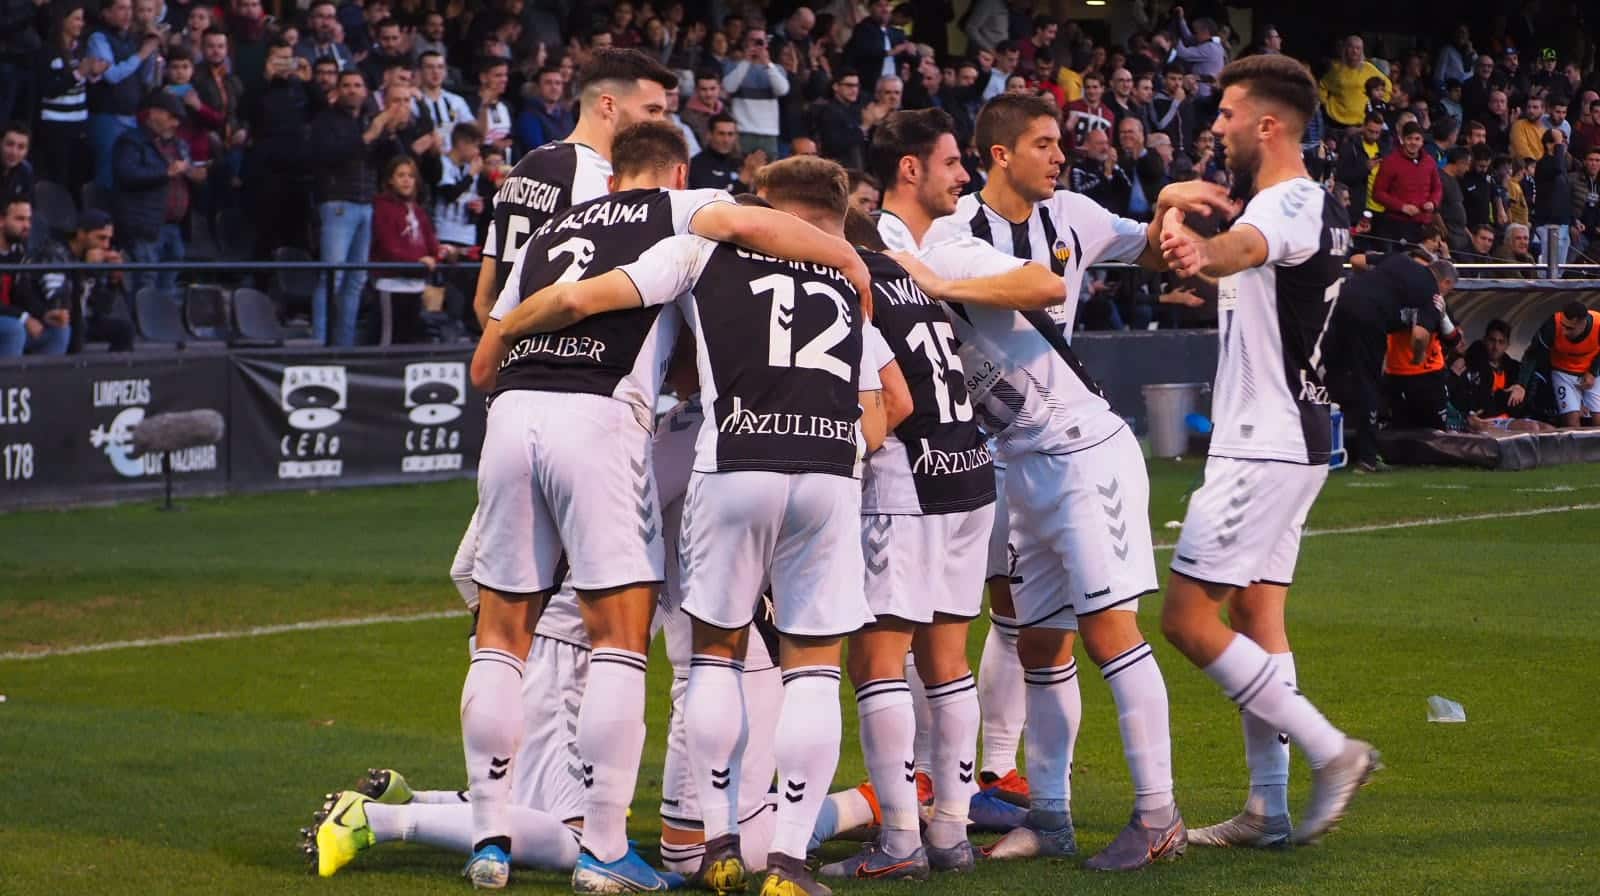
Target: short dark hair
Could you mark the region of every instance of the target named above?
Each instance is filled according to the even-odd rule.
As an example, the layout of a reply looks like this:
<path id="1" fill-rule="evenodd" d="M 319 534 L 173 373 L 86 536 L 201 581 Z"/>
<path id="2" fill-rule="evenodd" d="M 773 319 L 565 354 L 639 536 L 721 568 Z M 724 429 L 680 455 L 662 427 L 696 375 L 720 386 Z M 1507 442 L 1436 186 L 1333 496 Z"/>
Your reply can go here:
<path id="1" fill-rule="evenodd" d="M 1087 72 L 1082 75 L 1082 82 L 1086 85 L 1091 81 L 1099 82 L 1103 86 L 1106 80 L 1103 74 L 1096 72 Z"/>
<path id="2" fill-rule="evenodd" d="M 1507 321 L 1496 317 L 1487 323 L 1485 329 L 1485 336 L 1491 333 L 1498 332 L 1509 341 L 1512 332 L 1511 327 Z"/>
<path id="3" fill-rule="evenodd" d="M 495 68 L 509 66 L 509 60 L 500 57 L 490 56 L 480 57 L 475 67 L 479 77 Z M 543 74 L 546 69 L 541 69 L 539 75 Z M 560 72 L 559 67 L 555 67 L 555 71 Z"/>
<path id="4" fill-rule="evenodd" d="M 710 117 L 707 122 L 707 132 L 713 131 L 718 124 L 731 124 L 737 126 L 737 123 L 732 116 L 724 112 L 725 113 L 718 113 Z"/>
<path id="5" fill-rule="evenodd" d="M 12 206 L 22 204 L 32 206 L 32 199 L 26 196 L 13 196 L 0 203 L 0 214 L 9 214 Z"/>
<path id="6" fill-rule="evenodd" d="M 218 25 L 212 25 L 205 30 L 202 37 L 221 36 L 225 38 L 229 38 L 229 34 L 226 29 Z"/>
<path id="7" fill-rule="evenodd" d="M 178 61 L 183 61 L 194 62 L 194 56 L 188 48 L 182 45 L 175 44 L 167 47 L 164 53 L 166 63 Z"/>
<path id="8" fill-rule="evenodd" d="M 1568 303 L 1563 307 L 1561 312 L 1563 317 L 1570 321 L 1575 321 L 1587 318 L 1589 309 L 1581 301 L 1573 300 Z"/>
<path id="9" fill-rule="evenodd" d="M 1367 79 L 1364 85 L 1364 91 L 1369 92 L 1375 88 L 1384 87 L 1387 83 L 1383 77 L 1379 76 L 1374 76 Z"/>
<path id="10" fill-rule="evenodd" d="M 1035 33 L 1041 31 L 1050 26 L 1059 24 L 1054 18 L 1048 15 L 1041 14 L 1034 16 L 1032 23 L 1032 28 Z"/>
<path id="11" fill-rule="evenodd" d="M 1459 121 L 1453 116 L 1444 114 L 1432 123 L 1431 135 L 1435 142 L 1444 142 L 1458 129 Z"/>
<path id="12" fill-rule="evenodd" d="M 360 70 L 352 66 L 342 69 L 339 73 L 338 80 L 342 82 L 345 78 L 352 77 L 360 78 L 365 86 L 365 76 Z"/>
<path id="13" fill-rule="evenodd" d="M 1222 71 L 1219 78 L 1219 88 L 1223 90 L 1233 86 L 1241 86 L 1252 98 L 1260 98 L 1287 108 L 1299 118 L 1297 130 L 1303 133 L 1305 126 L 1316 112 L 1319 99 L 1318 86 L 1306 65 L 1286 56 L 1274 54 L 1245 57 L 1228 64 Z"/>
<path id="14" fill-rule="evenodd" d="M 444 59 L 444 54 L 434 49 L 429 49 L 424 51 L 417 57 L 419 65 L 423 61 L 431 57 L 436 57 L 442 60 Z"/>
<path id="15" fill-rule="evenodd" d="M 1474 130 L 1487 130 L 1484 124 L 1475 120 L 1469 120 L 1464 124 L 1462 129 L 1463 133 L 1469 133 Z"/>
<path id="16" fill-rule="evenodd" d="M 664 121 L 645 121 L 628 126 L 618 133 L 612 144 L 612 166 L 614 175 L 620 177 L 679 164 L 689 164 L 688 147 L 682 132 L 677 126 Z"/>
<path id="17" fill-rule="evenodd" d="M 1400 132 L 1402 138 L 1409 137 L 1414 135 L 1423 136 L 1423 130 L 1420 125 L 1413 121 L 1408 121 L 1401 127 Z"/>
<path id="18" fill-rule="evenodd" d="M 1017 41 L 1011 40 L 1002 40 L 996 44 L 994 49 L 997 54 L 1000 53 L 1019 52 L 1020 49 Z"/>
<path id="19" fill-rule="evenodd" d="M 859 169 L 848 169 L 846 173 L 849 179 L 849 187 L 852 194 L 860 184 L 865 184 L 881 192 L 882 188 L 881 182 L 875 176 Z"/>
<path id="20" fill-rule="evenodd" d="M 899 161 L 909 154 L 926 163 L 936 143 L 946 134 L 955 135 L 954 121 L 949 114 L 936 108 L 918 110 L 902 110 L 887 116 L 874 131 L 868 153 L 868 171 L 875 175 L 886 190 L 892 188 L 898 181 Z"/>
<path id="21" fill-rule="evenodd" d="M 1382 124 L 1385 122 L 1383 114 L 1375 110 L 1370 110 L 1364 114 L 1363 124 L 1377 123 Z"/>
<path id="22" fill-rule="evenodd" d="M 380 20 L 374 27 L 374 32 L 380 32 L 386 28 L 393 27 L 397 29 L 402 28 L 399 20 L 391 16 Z"/>
<path id="23" fill-rule="evenodd" d="M 722 76 L 714 70 L 708 69 L 701 69 L 695 73 L 694 78 L 696 82 L 704 80 L 715 80 L 720 83 Z"/>
<path id="24" fill-rule="evenodd" d="M 1493 155 L 1492 150 L 1485 144 L 1476 144 L 1470 148 L 1471 156 L 1473 162 L 1492 160 Z"/>
<path id="25" fill-rule="evenodd" d="M 334 68 L 337 71 L 340 67 L 338 60 L 331 56 L 324 56 L 316 59 L 313 64 L 313 70 L 326 66 Z"/>
<path id="26" fill-rule="evenodd" d="M 18 134 L 31 139 L 32 133 L 28 124 L 24 122 L 14 120 L 7 123 L 1 131 L 0 129 L 0 135 Z"/>
<path id="27" fill-rule="evenodd" d="M 561 74 L 561 68 L 557 65 L 546 64 L 545 66 L 539 69 L 535 76 L 535 82 L 541 79 L 548 74 Z M 495 61 L 504 63 L 507 61 L 494 56 Z"/>
<path id="28" fill-rule="evenodd" d="M 577 78 L 579 92 L 584 92 L 593 86 L 606 81 L 624 82 L 631 87 L 633 83 L 642 80 L 657 83 L 667 90 L 675 90 L 678 86 L 678 77 L 658 61 L 635 49 L 627 48 L 607 48 L 594 51 L 589 62 L 579 72 Z"/>
<path id="29" fill-rule="evenodd" d="M 849 178 L 844 168 L 836 162 L 816 156 L 793 156 L 767 164 L 756 172 L 754 190 L 773 203 L 792 202 L 836 214 L 843 218 L 849 205 Z"/>
<path id="30" fill-rule="evenodd" d="M 848 66 L 843 66 L 835 69 L 833 75 L 831 83 L 836 84 L 849 77 L 855 77 L 859 80 L 860 76 L 857 70 Z"/>
<path id="31" fill-rule="evenodd" d="M 473 122 L 460 122 L 453 127 L 450 134 L 452 145 L 463 143 L 476 144 L 481 144 L 484 138 L 484 132 Z"/>
<path id="32" fill-rule="evenodd" d="M 1046 117 L 1059 121 L 1059 112 L 1053 101 L 1037 95 L 1003 94 L 996 96 L 983 106 L 978 115 L 975 127 L 975 138 L 982 166 L 986 169 L 993 164 L 992 147 L 999 145 L 1012 150 L 1022 135 L 1037 118 Z"/>
<path id="33" fill-rule="evenodd" d="M 1464 147 L 1458 146 L 1454 146 L 1445 151 L 1445 164 L 1450 165 L 1470 161 L 1471 153 Z"/>

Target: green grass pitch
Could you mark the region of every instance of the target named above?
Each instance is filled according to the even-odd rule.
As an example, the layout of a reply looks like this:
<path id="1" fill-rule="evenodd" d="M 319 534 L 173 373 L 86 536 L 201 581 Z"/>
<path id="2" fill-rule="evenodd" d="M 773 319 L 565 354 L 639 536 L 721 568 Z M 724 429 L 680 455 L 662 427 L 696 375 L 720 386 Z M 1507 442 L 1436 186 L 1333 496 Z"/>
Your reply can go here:
<path id="1" fill-rule="evenodd" d="M 444 573 L 474 500 L 471 483 L 191 501 L 187 513 L 159 514 L 151 505 L 0 516 L 0 812 L 0 894 L 242 893 L 394 894 L 466 892 L 460 857 L 402 844 L 378 846 L 330 881 L 309 875 L 296 852 L 296 834 L 328 790 L 349 786 L 367 765 L 397 766 L 422 787 L 457 787 L 462 778 L 457 712 L 465 655 L 466 616 L 19 659 L 15 655 L 81 645 L 323 620 L 452 611 L 459 605 Z M 925 886 L 931 896 L 1026 892 L 1219 894 L 1600 893 L 1594 830 L 1600 822 L 1600 592 L 1600 471 L 1578 467 L 1514 475 L 1419 470 L 1366 478 L 1335 474 L 1313 512 L 1289 612 L 1303 688 L 1335 721 L 1379 745 L 1388 767 L 1358 799 L 1343 826 L 1319 847 L 1271 854 L 1192 850 L 1182 861 L 1126 876 L 1091 875 L 1076 861 L 997 865 Z M 1143 602 L 1143 617 L 1169 683 L 1178 800 L 1190 824 L 1212 823 L 1236 811 L 1246 785 L 1237 713 L 1210 682 L 1159 641 L 1155 596 Z M 1130 796 L 1111 700 L 1098 675 L 1084 674 L 1085 725 L 1076 760 L 1074 812 L 1085 855 L 1103 846 L 1126 820 Z M 651 734 L 634 813 L 635 837 L 654 856 L 667 671 L 658 648 L 652 670 Z M 1152 464 L 1155 540 L 1170 545 L 1198 464 Z M 1427 724 L 1425 699 L 1438 693 L 1465 704 L 1466 725 Z M 849 703 L 840 785 L 863 777 Z M 565 893 L 562 877 L 518 872 L 514 890 Z M 1308 775 L 1297 755 L 1291 801 L 1304 802 Z M 897 885 L 843 886 L 841 892 L 889 892 Z"/>

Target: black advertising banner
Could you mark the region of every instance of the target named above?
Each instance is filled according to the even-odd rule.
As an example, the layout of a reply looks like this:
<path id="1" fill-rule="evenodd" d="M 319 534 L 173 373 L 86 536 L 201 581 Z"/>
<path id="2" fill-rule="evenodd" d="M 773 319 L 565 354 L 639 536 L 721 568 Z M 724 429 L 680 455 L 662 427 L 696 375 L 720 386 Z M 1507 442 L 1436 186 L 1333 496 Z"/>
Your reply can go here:
<path id="1" fill-rule="evenodd" d="M 484 398 L 470 389 L 467 373 L 469 354 L 458 350 L 408 353 L 352 353 L 302 352 L 242 353 L 234 355 L 233 410 L 229 439 L 233 458 L 232 481 L 236 488 L 335 487 L 341 484 L 391 483 L 458 477 L 475 468 L 485 426 Z"/>
<path id="2" fill-rule="evenodd" d="M 67 505 L 72 503 L 144 498 L 159 494 L 163 485 L 160 455 L 133 456 L 131 431 L 149 415 L 210 408 L 227 415 L 229 357 L 223 353 L 161 356 L 99 355 L 0 365 L 0 508 Z M 178 488 L 189 493 L 221 491 L 227 486 L 227 444 L 175 451 L 171 460 Z"/>

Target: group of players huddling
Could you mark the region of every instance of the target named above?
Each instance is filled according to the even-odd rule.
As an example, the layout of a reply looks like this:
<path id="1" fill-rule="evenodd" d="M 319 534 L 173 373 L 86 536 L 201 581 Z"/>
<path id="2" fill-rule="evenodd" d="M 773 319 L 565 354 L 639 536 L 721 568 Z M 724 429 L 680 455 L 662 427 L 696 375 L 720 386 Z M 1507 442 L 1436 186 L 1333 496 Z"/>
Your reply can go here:
<path id="1" fill-rule="evenodd" d="M 1079 636 L 1110 688 L 1135 794 L 1131 821 L 1087 867 L 1125 871 L 1181 855 L 1189 844 L 1264 847 L 1313 842 L 1329 831 L 1378 763 L 1375 750 L 1335 728 L 1298 690 L 1283 614 L 1306 515 L 1327 475 L 1331 433 L 1321 354 L 1349 243 L 1345 215 L 1305 173 L 1298 147 L 1317 92 L 1306 69 L 1283 56 L 1252 56 L 1224 70 L 1217 132 L 1246 204 L 1198 181 L 1165 188 L 1151 225 L 1125 220 L 1056 185 L 1062 164 L 1058 110 L 1040 98 L 1000 95 L 982 109 L 975 132 L 989 179 L 971 195 L 949 118 L 939 110 L 899 111 L 875 129 L 869 159 L 885 190 L 877 221 L 849 209 L 846 173 L 831 161 L 797 156 L 762 168 L 752 201 L 684 187 L 688 158 L 679 129 L 662 121 L 674 75 L 634 50 L 601 51 L 580 77 L 582 116 L 573 135 L 525 155 L 498 194 L 475 305 L 486 327 L 471 366 L 475 384 L 492 395 L 478 477 L 479 504 L 451 572 L 477 620 L 461 707 L 468 790 L 417 791 L 390 769 L 328 799 L 306 835 L 305 851 L 326 877 L 378 842 L 409 839 L 471 854 L 464 873 L 476 887 L 504 887 L 512 865 L 570 871 L 576 893 L 612 893 L 694 886 L 727 895 L 764 870 L 763 896 L 819 896 L 826 878 L 913 879 L 973 869 L 975 861 L 1074 855 L 1069 783 L 1082 709 L 1073 649 Z M 1251 789 L 1242 813 L 1217 825 L 1188 831 L 1174 801 L 1166 686 L 1135 616 L 1139 598 L 1157 589 L 1141 447 L 1069 347 L 1084 267 L 1109 260 L 1218 279 L 1221 322 L 1211 455 L 1182 527 L 1163 607 L 1163 633 L 1241 708 Z M 631 849 L 626 826 L 644 747 L 647 649 L 662 628 L 674 674 L 661 814 L 661 872 Z M 841 658 L 846 640 L 869 784 L 828 795 L 841 750 Z M 812 871 L 805 858 L 825 838 L 865 825 L 877 832 L 857 855 Z M 1286 797 L 1291 742 L 1312 766 L 1312 796 L 1293 826 Z M 992 622 L 977 683 L 966 656 L 967 625 L 981 613 L 986 581 Z M 1234 217 L 1220 236 L 1199 238 L 1185 216 Z M 1005 834 L 980 854 L 968 838 L 970 822 Z M 683 402 L 657 420 L 663 386 Z M 1024 739 L 1028 779 L 1016 775 L 1016 750 Z"/>

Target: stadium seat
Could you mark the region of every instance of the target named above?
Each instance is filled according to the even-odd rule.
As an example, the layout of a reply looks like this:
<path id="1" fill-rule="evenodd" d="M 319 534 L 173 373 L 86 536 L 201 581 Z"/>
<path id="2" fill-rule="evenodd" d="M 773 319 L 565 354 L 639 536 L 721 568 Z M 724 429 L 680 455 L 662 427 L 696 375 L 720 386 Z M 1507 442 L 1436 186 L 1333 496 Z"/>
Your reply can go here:
<path id="1" fill-rule="evenodd" d="M 229 323 L 228 304 L 223 288 L 213 285 L 190 285 L 185 292 L 183 302 L 183 325 L 194 339 L 200 341 L 227 341 L 231 331 Z"/>
<path id="2" fill-rule="evenodd" d="M 303 315 L 309 319 L 312 301 L 321 273 L 305 270 L 275 269 L 271 272 L 273 280 L 270 293 L 284 316 Z M 282 247 L 273 251 L 273 260 L 277 262 L 310 262 L 314 260 L 306 250 L 293 247 Z M 309 328 L 304 328 L 303 335 L 309 335 Z"/>
<path id="3" fill-rule="evenodd" d="M 134 297 L 134 319 L 138 337 L 141 341 L 156 343 L 170 343 L 179 349 L 183 349 L 189 338 L 184 325 L 181 309 L 183 302 L 176 290 L 147 287 L 138 290 Z"/>
<path id="4" fill-rule="evenodd" d="M 112 209 L 112 197 L 91 180 L 82 187 L 82 207 L 98 209 L 110 213 Z"/>
<path id="5" fill-rule="evenodd" d="M 70 193 L 62 186 L 53 182 L 40 180 L 34 186 L 33 210 L 35 221 L 35 227 L 44 227 L 52 237 L 71 232 L 76 226 L 78 211 L 76 204 Z"/>
<path id="6" fill-rule="evenodd" d="M 241 288 L 234 291 L 231 298 L 232 322 L 232 335 L 229 341 L 232 346 L 280 346 L 284 343 L 285 335 L 277 316 L 277 308 L 270 296 L 258 290 L 250 288 Z"/>

